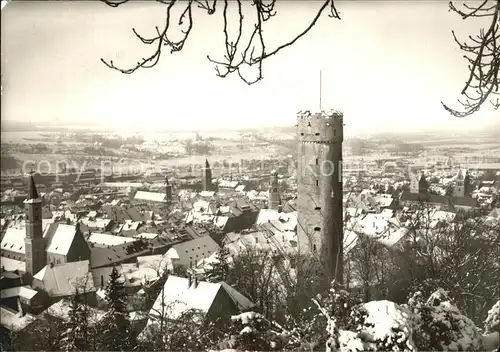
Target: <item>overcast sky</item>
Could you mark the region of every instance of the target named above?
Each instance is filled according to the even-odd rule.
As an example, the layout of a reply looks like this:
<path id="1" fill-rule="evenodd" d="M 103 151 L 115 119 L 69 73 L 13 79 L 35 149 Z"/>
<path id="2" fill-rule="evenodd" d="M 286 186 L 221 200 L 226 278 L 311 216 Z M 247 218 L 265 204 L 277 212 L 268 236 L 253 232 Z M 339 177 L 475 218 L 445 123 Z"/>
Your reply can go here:
<path id="1" fill-rule="evenodd" d="M 264 80 L 250 87 L 236 77 L 223 79 L 216 77 L 213 65 L 206 58 L 207 54 L 220 58 L 223 40 L 221 17 L 197 12 L 193 31 L 183 51 L 172 55 L 166 52 L 156 67 L 127 75 L 109 69 L 100 62 L 100 58 L 113 59 L 117 65 L 127 67 L 149 54 L 152 48 L 140 43 L 131 31 L 132 26 L 145 36 L 154 34 L 154 26 L 163 23 L 165 5 L 145 2 L 128 3 L 118 8 L 111 8 L 100 2 L 12 2 L 2 10 L 2 119 L 26 121 L 37 121 L 57 118 L 63 124 L 94 121 L 111 124 L 120 129 L 205 129 L 277 125 L 294 125 L 297 111 L 319 108 L 319 70 L 323 72 L 323 109 L 332 108 L 343 111 L 347 135 L 375 131 L 419 130 L 432 128 L 471 129 L 498 118 L 499 112 L 486 107 L 478 114 L 462 121 L 449 115 L 441 108 L 440 101 L 455 102 L 467 77 L 466 64 L 451 35 L 452 28 L 461 36 L 478 33 L 480 23 L 461 20 L 458 15 L 448 12 L 447 1 L 374 1 L 338 2 L 337 7 L 342 17 L 341 21 L 324 16 L 313 30 L 294 45 L 264 62 Z M 320 6 L 316 1 L 284 1 L 277 7 L 278 13 L 265 33 L 271 43 L 278 44 L 302 30 Z"/>

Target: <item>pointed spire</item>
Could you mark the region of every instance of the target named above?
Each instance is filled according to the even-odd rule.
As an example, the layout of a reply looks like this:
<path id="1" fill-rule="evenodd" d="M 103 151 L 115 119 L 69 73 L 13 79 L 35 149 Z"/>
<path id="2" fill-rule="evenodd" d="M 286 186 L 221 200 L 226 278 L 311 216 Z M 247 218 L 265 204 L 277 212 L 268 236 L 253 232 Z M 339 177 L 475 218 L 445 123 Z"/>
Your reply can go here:
<path id="1" fill-rule="evenodd" d="M 28 182 L 28 200 L 33 199 L 39 199 L 38 193 L 36 187 L 35 182 L 33 177 L 33 173 L 30 173 L 29 179 Z"/>
<path id="2" fill-rule="evenodd" d="M 168 176 L 165 176 L 165 183 L 166 185 L 170 185 L 168 180 Z"/>
<path id="3" fill-rule="evenodd" d="M 205 166 L 206 168 L 210 168 L 210 165 L 207 158 L 206 158 L 205 162 Z"/>

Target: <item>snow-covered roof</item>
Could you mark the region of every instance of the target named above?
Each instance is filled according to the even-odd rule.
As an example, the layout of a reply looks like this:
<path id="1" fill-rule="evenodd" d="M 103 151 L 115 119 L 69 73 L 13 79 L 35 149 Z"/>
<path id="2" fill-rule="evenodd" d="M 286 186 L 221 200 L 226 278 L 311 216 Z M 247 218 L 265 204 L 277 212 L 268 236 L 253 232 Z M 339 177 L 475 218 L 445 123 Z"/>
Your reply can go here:
<path id="1" fill-rule="evenodd" d="M 280 214 L 277 210 L 271 209 L 260 209 L 256 222 L 257 225 L 273 220 L 277 220 L 280 218 Z"/>
<path id="2" fill-rule="evenodd" d="M 99 219 L 91 220 L 87 218 L 86 220 L 85 218 L 81 220 L 83 224 L 90 228 L 100 229 L 101 228 L 103 229 L 107 227 L 111 221 L 111 219 Z"/>
<path id="3" fill-rule="evenodd" d="M 13 227 L 14 228 L 8 228 L 5 233 L 0 244 L 0 248 L 3 250 L 9 251 L 21 254 L 25 254 L 25 243 L 26 231 L 23 227 L 22 229 Z M 45 239 L 46 233 L 44 232 L 43 236 Z"/>
<path id="4" fill-rule="evenodd" d="M 237 187 L 239 182 L 238 181 L 220 180 L 218 185 L 219 185 L 220 188 L 226 188 L 233 189 Z"/>
<path id="5" fill-rule="evenodd" d="M 6 271 L 8 272 L 12 272 L 17 270 L 21 272 L 26 272 L 26 263 L 23 261 L 21 261 L 5 257 L 2 256 L 0 259 L 2 268 Z"/>
<path id="6" fill-rule="evenodd" d="M 162 202 L 160 203 L 166 202 L 166 195 L 165 193 L 153 192 L 141 191 L 137 191 L 134 197 L 134 199 L 147 201 L 158 202 Z"/>
<path id="7" fill-rule="evenodd" d="M 222 229 L 223 228 L 225 227 L 229 219 L 229 217 L 225 216 L 215 216 L 214 218 L 213 216 L 213 221 L 214 225 Z"/>
<path id="8" fill-rule="evenodd" d="M 107 246 L 113 246 L 125 243 L 129 243 L 137 241 L 137 239 L 133 238 L 112 235 L 101 233 L 92 233 L 89 237 L 87 241 L 91 243 Z"/>
<path id="9" fill-rule="evenodd" d="M 20 286 L 16 287 L 4 289 L 0 291 L 0 295 L 1 299 L 5 299 L 13 297 L 21 297 L 29 300 L 33 298 L 38 292 L 34 290 L 29 286 Z"/>
<path id="10" fill-rule="evenodd" d="M 82 261 L 59 264 L 52 266 L 48 265 L 33 276 L 34 279 L 39 281 L 42 283 L 43 287 L 52 297 L 57 296 L 69 296 L 74 294 L 76 289 L 84 290 L 87 292 L 91 292 L 95 291 L 95 288 L 92 275 L 90 271 L 90 265 L 88 260 Z"/>
<path id="11" fill-rule="evenodd" d="M 378 242 L 388 247 L 392 247 L 398 243 L 409 233 L 409 229 L 402 227 L 404 228 L 400 228 L 395 231 L 388 231 L 376 238 L 377 242 Z"/>
<path id="12" fill-rule="evenodd" d="M 170 275 L 167 280 L 162 291 L 156 300 L 150 312 L 151 316 L 162 316 L 161 311 L 165 317 L 176 320 L 185 312 L 189 310 L 197 310 L 202 314 L 206 314 L 213 304 L 217 295 L 221 288 L 225 290 L 228 294 L 238 309 L 242 310 L 251 309 L 254 305 L 250 300 L 242 295 L 225 283 L 211 283 L 203 281 L 196 284 L 194 280 L 190 280 L 186 278 Z"/>
<path id="13" fill-rule="evenodd" d="M 51 253 L 58 254 L 66 255 L 68 252 L 74 239 L 76 233 L 76 229 L 75 225 L 57 224 L 58 225 L 53 236 L 52 237 L 49 245 L 46 251 Z"/>
<path id="14" fill-rule="evenodd" d="M 150 233 L 144 232 L 133 236 L 134 238 L 149 239 L 154 239 L 158 237 L 159 235 L 156 233 Z"/>
<path id="15" fill-rule="evenodd" d="M 106 182 L 102 184 L 104 187 L 115 188 L 129 188 L 127 187 L 136 188 L 140 188 L 143 186 L 142 183 L 124 182 Z"/>
<path id="16" fill-rule="evenodd" d="M 52 305 L 48 307 L 45 312 L 49 315 L 60 319 L 64 321 L 69 321 L 70 318 L 69 315 L 71 308 L 71 302 L 67 300 L 63 299 Z M 106 312 L 87 305 L 87 312 L 90 325 L 93 325 L 97 323 L 104 317 Z"/>
<path id="17" fill-rule="evenodd" d="M 193 203 L 193 211 L 195 212 L 199 212 L 199 213 L 203 212 L 208 209 L 210 204 L 208 201 L 202 200 L 197 200 L 197 201 Z"/>
<path id="18" fill-rule="evenodd" d="M 137 265 L 140 267 L 148 267 L 160 272 L 161 275 L 165 269 L 172 271 L 173 269 L 171 260 L 168 256 L 159 254 L 160 255 L 155 255 L 141 256 L 137 258 Z"/>
<path id="19" fill-rule="evenodd" d="M 213 191 L 206 191 L 204 190 L 199 193 L 200 196 L 203 197 L 209 198 L 214 196 L 215 194 L 215 192 Z"/>
<path id="20" fill-rule="evenodd" d="M 26 314 L 22 316 L 20 314 L 2 306 L 0 308 L 0 324 L 6 328 L 10 331 L 16 332 L 22 330 L 35 321 L 36 321 L 36 317 L 30 314 Z"/>
<path id="21" fill-rule="evenodd" d="M 174 265 L 191 266 L 196 263 L 200 260 L 208 257 L 212 254 L 220 249 L 219 245 L 209 236 L 207 235 L 195 239 L 174 245 L 167 251 L 167 255 L 174 260 Z"/>

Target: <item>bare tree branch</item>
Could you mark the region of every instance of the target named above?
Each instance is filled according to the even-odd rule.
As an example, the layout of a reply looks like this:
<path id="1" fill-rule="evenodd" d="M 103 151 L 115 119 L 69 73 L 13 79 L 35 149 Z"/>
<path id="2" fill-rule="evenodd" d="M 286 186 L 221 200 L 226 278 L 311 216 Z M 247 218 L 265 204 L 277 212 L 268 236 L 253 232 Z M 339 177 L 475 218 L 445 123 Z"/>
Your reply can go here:
<path id="1" fill-rule="evenodd" d="M 453 38 L 461 50 L 465 53 L 464 57 L 468 62 L 469 76 L 461 92 L 465 97 L 465 101 L 457 100 L 462 106 L 463 110 L 456 110 L 442 102 L 443 107 L 451 114 L 458 117 L 465 117 L 471 115 L 476 112 L 489 100 L 495 109 L 500 108 L 500 101 L 497 97 L 495 102 L 492 97 L 499 94 L 500 79 L 499 75 L 500 67 L 500 0 L 485 0 L 477 6 L 463 5 L 466 10 L 462 10 L 456 7 L 453 2 L 449 3 L 450 10 L 460 15 L 464 20 L 470 18 L 487 17 L 491 17 L 491 24 L 487 30 L 481 29 L 479 35 L 475 38 L 469 36 L 469 43 L 460 41 L 457 37 L 454 31 L 452 31 Z"/>
<path id="2" fill-rule="evenodd" d="M 251 34 L 248 41 L 243 41 L 242 36 L 244 31 L 245 17 L 243 9 L 243 2 L 239 0 L 232 2 L 225 0 L 222 10 L 225 51 L 222 59 L 214 59 L 207 55 L 208 60 L 215 64 L 216 76 L 224 78 L 235 72 L 246 83 L 250 85 L 262 80 L 263 61 L 295 43 L 313 28 L 323 13 L 329 10 L 329 18 L 341 19 L 333 0 L 325 0 L 307 27 L 293 38 L 269 51 L 264 34 L 264 23 L 277 15 L 275 7 L 277 0 L 253 0 L 250 5 L 254 7 L 253 14 L 247 16 L 253 23 Z M 216 12 L 217 0 L 190 0 L 186 2 L 175 0 L 156 0 L 161 3 L 167 5 L 165 25 L 162 30 L 156 27 L 157 35 L 151 38 L 146 38 L 137 33 L 136 29 L 132 30 L 142 43 L 148 45 L 154 45 L 155 50 L 149 57 L 143 58 L 133 67 L 126 69 L 117 67 L 112 61 L 100 60 L 108 67 L 129 75 L 140 68 L 150 68 L 155 66 L 159 61 L 162 51 L 165 46 L 169 47 L 171 53 L 181 51 L 185 44 L 193 27 L 193 5 L 211 15 Z M 177 22 L 177 26 L 181 29 L 182 34 L 180 39 L 176 41 L 171 40 L 171 32 L 174 28 L 172 10 L 176 4 L 185 7 Z M 234 40 L 232 40 L 229 31 L 230 23 L 229 8 L 230 4 L 237 6 L 237 19 L 238 23 Z M 117 7 L 129 1 L 127 0 L 100 0 L 112 7 Z M 256 73 L 249 77 L 242 69 L 256 68 Z"/>

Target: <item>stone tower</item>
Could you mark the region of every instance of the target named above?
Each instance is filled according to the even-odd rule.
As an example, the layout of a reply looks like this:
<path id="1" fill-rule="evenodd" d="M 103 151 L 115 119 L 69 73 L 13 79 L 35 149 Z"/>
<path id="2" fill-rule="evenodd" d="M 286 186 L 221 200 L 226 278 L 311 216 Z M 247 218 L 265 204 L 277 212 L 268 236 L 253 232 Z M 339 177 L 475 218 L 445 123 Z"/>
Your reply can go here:
<path id="1" fill-rule="evenodd" d="M 271 172 L 271 179 L 269 193 L 269 197 L 268 208 L 270 209 L 279 210 L 281 203 L 280 193 L 279 188 L 278 173 L 274 170 L 272 171 Z"/>
<path id="2" fill-rule="evenodd" d="M 297 130 L 298 150 L 297 184 L 298 240 L 300 252 L 315 252 L 319 254 L 326 266 L 330 279 L 336 279 L 342 282 L 343 242 L 343 216 L 342 212 L 343 204 L 342 169 L 343 113 L 338 112 L 321 112 L 313 114 L 307 111 L 298 113 Z"/>
<path id="3" fill-rule="evenodd" d="M 167 203 L 171 203 L 172 201 L 172 187 L 168 180 L 168 176 L 166 176 L 165 179 L 165 189 L 166 199 Z"/>
<path id="4" fill-rule="evenodd" d="M 25 252 L 26 272 L 32 275 L 34 275 L 40 271 L 46 264 L 45 253 L 45 245 L 43 237 L 42 218 L 42 201 L 39 196 L 36 187 L 33 177 L 31 174 L 28 181 L 28 198 L 24 201 L 25 205 L 26 215 L 25 229 L 26 233 L 25 238 Z"/>
<path id="5" fill-rule="evenodd" d="M 203 177 L 202 183 L 202 187 L 204 191 L 211 191 L 213 187 L 212 186 L 212 174 L 211 170 L 210 165 L 207 159 L 205 161 L 205 166 L 203 169 L 203 174 L 202 179 Z"/>

